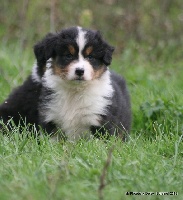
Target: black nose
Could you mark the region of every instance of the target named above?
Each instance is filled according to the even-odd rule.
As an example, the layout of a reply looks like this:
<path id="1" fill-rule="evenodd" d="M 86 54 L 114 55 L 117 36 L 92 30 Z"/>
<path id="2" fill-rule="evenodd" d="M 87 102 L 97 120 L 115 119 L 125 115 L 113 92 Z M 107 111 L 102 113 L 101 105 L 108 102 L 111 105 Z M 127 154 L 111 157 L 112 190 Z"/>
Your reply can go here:
<path id="1" fill-rule="evenodd" d="M 75 74 L 78 76 L 83 76 L 84 72 L 84 69 L 80 68 L 78 68 L 75 70 Z"/>

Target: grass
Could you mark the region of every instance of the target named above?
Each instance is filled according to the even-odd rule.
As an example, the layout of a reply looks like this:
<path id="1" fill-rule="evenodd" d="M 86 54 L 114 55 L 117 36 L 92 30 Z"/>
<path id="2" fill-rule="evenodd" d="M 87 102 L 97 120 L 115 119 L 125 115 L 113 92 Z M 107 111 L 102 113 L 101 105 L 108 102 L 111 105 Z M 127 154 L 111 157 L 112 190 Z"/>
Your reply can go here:
<path id="1" fill-rule="evenodd" d="M 121 199 L 182 199 L 183 193 L 183 145 L 182 141 L 183 129 L 183 91 L 182 87 L 183 83 L 183 75 L 181 53 L 179 50 L 171 46 L 161 53 L 158 57 L 160 49 L 150 50 L 145 54 L 145 47 L 133 44 L 129 44 L 123 54 L 114 58 L 112 68 L 116 71 L 124 75 L 128 83 L 132 101 L 133 123 L 130 139 L 128 143 L 123 143 L 118 139 L 112 137 L 107 141 L 95 139 L 89 141 L 81 140 L 75 143 L 67 142 L 51 142 L 47 136 L 43 136 L 38 144 L 36 138 L 28 137 L 29 133 L 25 126 L 22 136 L 19 133 L 17 127 L 13 126 L 11 131 L 7 136 L 0 135 L 0 200 L 19 199 L 62 199 L 66 200 L 91 199 L 112 199 L 116 200 Z M 18 44 L 9 46 L 3 43 L 0 53 L 0 86 L 1 90 L 0 101 L 4 100 L 12 89 L 21 83 L 30 72 L 33 61 L 33 54 L 29 49 L 22 51 Z M 126 196 L 127 191 L 142 192 L 178 192 L 178 196 Z M 101 184 L 100 176 L 105 172 L 106 174 L 102 181 L 107 185 L 99 192 L 99 188 Z M 107 170 L 104 171 L 104 167 L 108 159 L 109 163 Z M 109 161 L 109 153 L 113 154 Z"/>

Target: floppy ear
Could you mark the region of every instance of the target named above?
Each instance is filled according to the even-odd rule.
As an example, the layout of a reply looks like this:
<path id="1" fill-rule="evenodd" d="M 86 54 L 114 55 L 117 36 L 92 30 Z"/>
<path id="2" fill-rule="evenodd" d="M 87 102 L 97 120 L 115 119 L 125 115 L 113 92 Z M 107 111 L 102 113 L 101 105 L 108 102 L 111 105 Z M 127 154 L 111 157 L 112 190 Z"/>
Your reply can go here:
<path id="1" fill-rule="evenodd" d="M 112 54 L 114 50 L 114 47 L 111 46 L 103 39 L 101 34 L 100 31 L 96 31 L 95 36 L 95 37 L 101 45 L 102 47 L 103 45 L 104 51 L 105 52 L 103 57 L 103 61 L 106 66 L 110 65 L 112 60 Z"/>
<path id="2" fill-rule="evenodd" d="M 106 48 L 104 58 L 103 56 L 103 61 L 106 66 L 110 65 L 112 60 L 112 54 L 115 48 L 111 46 L 106 43 Z"/>
<path id="3" fill-rule="evenodd" d="M 44 72 L 44 68 L 48 59 L 55 56 L 55 50 L 54 50 L 56 43 L 57 39 L 57 35 L 55 34 L 49 33 L 44 39 L 36 44 L 35 43 L 34 49 L 34 53 L 37 60 L 38 68 L 38 73 L 41 77 L 42 76 Z"/>

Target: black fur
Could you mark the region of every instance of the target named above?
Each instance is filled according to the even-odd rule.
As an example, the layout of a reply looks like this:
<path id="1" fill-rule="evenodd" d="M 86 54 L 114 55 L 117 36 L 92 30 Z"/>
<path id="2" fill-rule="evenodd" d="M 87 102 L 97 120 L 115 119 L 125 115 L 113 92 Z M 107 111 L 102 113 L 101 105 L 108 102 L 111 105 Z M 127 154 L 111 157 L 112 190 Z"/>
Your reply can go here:
<path id="1" fill-rule="evenodd" d="M 42 86 L 40 83 L 33 82 L 33 81 L 30 75 L 27 80 L 19 87 L 12 92 L 9 97 L 5 100 L 3 104 L 0 105 L 0 119 L 2 119 L 5 124 L 9 121 L 7 120 L 13 119 L 14 123 L 18 126 L 19 124 L 23 125 L 28 124 L 33 124 L 38 128 L 39 121 L 38 112 L 38 106 L 40 94 Z"/>
<path id="2" fill-rule="evenodd" d="M 0 106 L 0 120 L 1 118 L 6 125 L 8 120 L 12 119 L 16 125 L 20 124 L 25 125 L 25 123 L 35 125 L 37 129 L 41 128 L 45 129 L 50 135 L 56 128 L 55 122 L 44 123 L 41 114 L 40 116 L 44 98 L 44 102 L 52 91 L 50 91 L 42 85 L 42 82 L 36 81 L 30 75 L 27 80 L 19 87 L 13 91 L 7 99 Z M 41 79 L 44 75 L 46 64 L 49 58 L 52 58 L 58 64 L 63 66 L 75 59 L 77 59 L 77 54 L 79 50 L 76 43 L 76 38 L 78 33 L 76 28 L 74 27 L 54 34 L 52 33 L 48 34 L 45 38 L 34 46 L 34 51 L 37 62 L 37 76 Z M 111 72 L 112 85 L 115 92 L 112 98 L 112 105 L 109 106 L 107 115 L 102 115 L 102 127 L 97 127 L 91 126 L 91 130 L 93 134 L 99 133 L 104 134 L 107 130 L 110 135 L 124 133 L 122 137 L 124 141 L 126 138 L 125 133 L 128 134 L 131 124 L 131 115 L 130 100 L 124 79 L 113 72 Z M 90 58 L 87 58 L 93 67 L 97 69 L 101 64 L 105 65 L 107 71 L 107 67 L 112 62 L 112 54 L 115 49 L 105 42 L 100 33 L 101 32 L 84 29 L 88 33 L 86 34 L 87 42 L 86 48 L 92 45 L 93 51 Z M 68 56 L 67 49 L 68 43 L 75 47 L 76 51 L 76 55 Z"/>
<path id="3" fill-rule="evenodd" d="M 131 109 L 129 93 L 128 92 L 125 81 L 122 77 L 115 73 L 111 71 L 111 75 L 112 85 L 114 89 L 114 94 L 112 98 L 112 105 L 109 106 L 107 114 L 102 116 L 102 126 L 100 127 L 91 127 L 92 132 L 98 136 L 106 134 L 106 130 L 107 131 L 109 135 L 114 135 L 114 133 L 119 136 L 122 137 L 123 141 L 128 139 L 128 135 L 131 127 Z M 120 133 L 122 132 L 123 134 Z"/>
<path id="4" fill-rule="evenodd" d="M 114 50 L 114 47 L 111 46 L 106 43 L 103 39 L 99 31 L 92 31 L 92 33 L 91 34 L 91 30 L 86 36 L 88 40 L 88 43 L 85 48 L 86 48 L 91 45 L 94 47 L 94 57 L 99 58 L 100 58 L 103 63 L 107 66 L 111 64 L 112 58 L 112 54 Z"/>

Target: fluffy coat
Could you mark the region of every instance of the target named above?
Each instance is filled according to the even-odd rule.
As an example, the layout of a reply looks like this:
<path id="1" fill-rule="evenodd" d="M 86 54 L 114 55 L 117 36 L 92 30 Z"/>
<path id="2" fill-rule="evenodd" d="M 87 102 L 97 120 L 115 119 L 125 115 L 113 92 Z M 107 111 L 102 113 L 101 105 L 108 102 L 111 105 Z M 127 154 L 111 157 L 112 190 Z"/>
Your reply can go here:
<path id="1" fill-rule="evenodd" d="M 25 123 L 34 125 L 38 129 L 45 130 L 48 134 L 53 135 L 56 133 L 62 134 L 70 140 L 75 140 L 81 137 L 85 137 L 107 135 L 115 135 L 119 136 L 125 141 L 130 130 L 131 122 L 131 117 L 130 98 L 125 81 L 122 77 L 111 71 L 108 68 L 112 60 L 112 54 L 114 49 L 104 40 L 99 32 L 78 27 L 73 27 L 54 34 L 49 34 L 41 41 L 34 46 L 34 51 L 37 62 L 34 66 L 32 73 L 22 85 L 13 91 L 0 107 L 0 117 L 6 125 L 11 118 L 17 126 L 20 123 L 25 124 Z"/>

